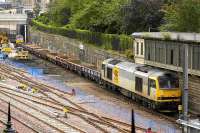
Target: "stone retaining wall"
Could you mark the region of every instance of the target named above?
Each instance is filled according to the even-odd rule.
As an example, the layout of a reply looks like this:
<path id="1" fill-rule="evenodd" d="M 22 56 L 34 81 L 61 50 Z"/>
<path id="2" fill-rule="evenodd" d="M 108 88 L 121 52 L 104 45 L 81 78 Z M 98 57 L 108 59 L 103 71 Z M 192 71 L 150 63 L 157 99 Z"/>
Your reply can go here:
<path id="1" fill-rule="evenodd" d="M 98 69 L 96 70 L 100 70 L 102 61 L 108 58 L 120 58 L 126 60 L 127 60 L 125 57 L 114 54 L 110 54 L 110 53 L 104 50 L 87 45 L 85 45 L 79 41 L 77 40 L 66 37 L 65 37 L 58 35 L 50 34 L 38 31 L 32 30 L 30 32 L 30 41 L 33 43 L 37 44 L 43 48 L 50 50 L 52 52 L 63 54 L 76 59 L 80 59 L 80 61 L 87 63 L 92 64 Z"/>

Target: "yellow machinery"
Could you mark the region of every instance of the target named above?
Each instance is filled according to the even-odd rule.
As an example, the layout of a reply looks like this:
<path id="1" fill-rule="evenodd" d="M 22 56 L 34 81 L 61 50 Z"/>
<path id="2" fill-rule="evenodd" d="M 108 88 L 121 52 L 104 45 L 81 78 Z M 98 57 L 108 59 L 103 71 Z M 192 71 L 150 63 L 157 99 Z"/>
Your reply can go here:
<path id="1" fill-rule="evenodd" d="M 8 54 L 8 56 L 10 59 L 19 60 L 29 60 L 30 58 L 28 51 L 24 51 L 22 47 L 17 47 L 16 49 L 11 52 L 13 53 Z"/>
<path id="2" fill-rule="evenodd" d="M 39 91 L 40 90 L 36 88 L 32 88 L 32 93 L 38 93 Z"/>
<path id="3" fill-rule="evenodd" d="M 7 53 L 11 53 L 12 52 L 12 48 L 8 47 L 3 47 L 1 50 L 2 52 Z"/>
<path id="4" fill-rule="evenodd" d="M 33 93 L 38 93 L 39 91 L 40 90 L 36 88 L 32 88 L 28 86 L 25 84 L 21 83 L 18 87 L 17 85 L 17 89 L 25 91 L 31 91 Z"/>
<path id="5" fill-rule="evenodd" d="M 21 35 L 17 35 L 16 38 L 16 44 L 20 44 L 24 43 L 23 36 Z"/>
<path id="6" fill-rule="evenodd" d="M 17 47 L 16 50 L 16 54 L 15 59 L 20 60 L 26 60 L 30 59 L 29 56 L 29 55 L 28 51 L 24 51 L 23 48 L 19 47 Z"/>
<path id="7" fill-rule="evenodd" d="M 20 84 L 17 88 L 21 90 L 27 91 L 28 90 L 28 86 L 24 84 Z"/>
<path id="8" fill-rule="evenodd" d="M 0 41 L 1 51 L 5 53 L 11 53 L 12 52 L 12 48 L 9 46 L 7 34 L 2 32 L 1 34 L 0 32 Z"/>
<path id="9" fill-rule="evenodd" d="M 8 43 L 8 38 L 6 33 L 0 33 L 0 42 L 1 44 L 6 43 Z"/>

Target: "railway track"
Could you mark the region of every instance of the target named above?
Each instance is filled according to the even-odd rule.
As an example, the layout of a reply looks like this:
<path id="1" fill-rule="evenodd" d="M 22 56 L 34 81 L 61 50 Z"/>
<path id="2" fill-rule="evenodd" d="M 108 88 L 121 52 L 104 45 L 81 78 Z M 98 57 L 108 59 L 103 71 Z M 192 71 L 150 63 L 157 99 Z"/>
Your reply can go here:
<path id="1" fill-rule="evenodd" d="M 100 121 L 110 127 L 117 129 L 118 131 L 126 133 L 129 132 L 129 131 L 122 129 L 110 122 L 106 120 L 95 114 L 91 113 L 90 113 L 84 109 L 80 108 L 79 107 L 79 111 L 83 113 L 83 112 L 88 115 L 98 118 L 99 120 Z M 16 70 L 15 72 L 20 75 L 12 74 L 10 73 L 14 71 L 12 70 L 7 70 L 9 69 L 4 67 L 3 70 L 4 72 L 1 71 L 1 75 L 2 74 L 5 76 L 7 76 L 7 78 L 10 78 L 14 80 L 18 80 L 17 81 L 25 83 L 27 80 L 27 78 L 25 82 L 24 81 L 25 79 L 22 78 L 23 80 L 20 79 L 22 74 L 22 73 L 19 74 Z M 106 132 L 106 130 L 101 129 L 102 128 L 97 125 L 99 124 L 95 124 L 92 120 L 94 119 L 88 118 L 90 119 L 85 119 L 84 117 L 79 114 L 79 117 L 83 117 L 81 118 L 85 120 L 89 123 L 97 128 L 102 130 L 104 132 Z M 50 99 L 53 100 L 56 102 L 61 103 L 62 106 L 66 106 L 67 105 L 62 105 L 62 103 L 57 101 L 57 99 L 53 98 Z M 63 93 L 62 95 L 60 95 L 56 93 L 57 96 L 62 97 Z M 77 108 L 73 108 L 73 110 L 71 111 L 78 110 Z M 32 83 L 32 86 L 36 87 L 39 87 L 37 86 L 38 84 L 35 86 Z M 73 105 L 78 105 L 74 103 L 73 103 Z M 42 89 L 41 87 L 41 83 L 40 86 L 41 90 Z M 50 89 L 56 89 L 54 88 L 50 87 L 52 88 Z M 33 83 L 32 81 L 28 81 L 28 82 L 32 82 Z M 47 87 L 46 85 L 43 86 Z M 6 74 L 4 73 L 5 71 L 6 73 Z M 53 93 L 55 94 L 54 91 Z M 2 69 L 2 66 L 1 67 Z"/>
<path id="2" fill-rule="evenodd" d="M 172 114 L 174 113 L 170 113 L 169 115 L 166 113 L 159 112 L 152 110 L 154 109 L 149 109 L 149 108 L 142 105 L 138 103 L 134 102 L 133 101 L 133 100 L 126 97 L 122 95 L 118 96 L 120 98 L 118 99 L 117 97 L 116 100 L 117 101 L 120 99 L 120 102 L 124 102 L 124 103 L 138 108 L 138 110 L 142 110 L 149 113 L 150 114 L 154 115 L 160 118 L 161 119 L 166 120 L 172 123 L 178 127 L 179 127 L 179 126 L 176 121 L 178 118 L 176 115 L 177 115 L 176 113 Z"/>
<path id="3" fill-rule="evenodd" d="M 0 88 L 1 88 L 0 92 L 3 92 L 7 94 L 12 95 L 12 97 L 17 97 L 22 99 L 25 100 L 31 101 L 36 103 L 39 104 L 46 106 L 47 106 L 56 110 L 62 112 L 63 107 L 61 106 L 63 105 L 55 105 L 55 103 L 51 101 L 44 99 L 38 99 L 38 97 L 34 97 L 30 98 L 29 94 L 28 96 L 21 96 L 25 94 L 24 93 L 20 94 L 16 94 L 16 92 L 17 91 L 11 92 L 14 90 L 9 90 L 9 88 L 6 88 L 1 86 Z M 90 122 L 92 121 L 105 126 L 108 126 L 107 123 L 101 121 L 93 116 L 91 118 L 91 114 L 85 113 L 83 111 L 72 108 L 69 108 L 69 114 L 70 114 L 80 117 L 82 119 L 83 119 L 90 124 L 91 124 L 96 127 L 97 126 Z M 130 132 L 130 129 L 131 125 L 118 121 L 117 121 L 109 118 L 103 117 L 106 119 L 108 119 L 113 122 L 116 123 L 122 127 L 123 127 L 124 131 Z M 143 129 L 138 127 L 137 127 L 137 129 Z M 17 93 L 21 93 L 22 92 L 17 92 Z M 3 90 L 1 89 L 4 88 Z M 110 126 L 112 127 L 111 124 Z M 98 126 L 97 128 L 99 128 Z"/>
<path id="4" fill-rule="evenodd" d="M 72 105 L 79 109 L 84 110 L 85 110 L 85 109 L 71 101 L 69 98 L 63 96 L 63 95 L 67 94 L 62 91 L 61 91 L 57 88 L 52 87 L 47 85 L 43 83 L 39 83 L 38 81 L 33 81 L 33 79 L 14 69 L 10 69 L 3 64 L 1 64 L 0 67 L 2 69 L 0 73 L 6 77 L 17 81 L 21 83 L 25 84 L 33 88 L 41 89 L 39 90 L 44 92 L 40 92 L 42 93 L 50 98 L 51 97 L 44 93 L 48 92 L 47 91 L 57 96 L 57 98 L 61 98 L 65 100 L 65 104 L 66 102 L 67 101 Z M 11 74 L 11 72 L 15 72 L 17 74 Z M 55 101 L 60 102 L 62 101 L 57 101 L 57 99 L 53 99 Z M 3 73 L 2 71 L 3 69 Z"/>
<path id="5" fill-rule="evenodd" d="M 0 123 L 4 125 L 6 125 L 6 122 L 4 120 L 0 119 Z"/>
<path id="6" fill-rule="evenodd" d="M 172 113 L 168 114 L 166 113 L 158 112 L 145 106 L 141 105 L 143 103 L 138 103 L 129 98 L 127 98 L 127 97 L 123 95 L 117 95 L 118 93 L 116 91 L 115 93 L 114 95 L 115 99 L 114 101 L 117 102 L 119 101 L 124 103 L 125 104 L 130 105 L 134 107 L 136 107 L 137 110 L 141 110 L 158 117 L 161 119 L 166 120 L 174 124 L 175 125 L 177 126 L 175 127 L 180 127 L 180 125 L 176 122 L 177 118 L 178 120 L 177 113 Z M 112 92 L 113 95 L 114 92 L 111 90 L 106 90 L 108 89 L 104 90 L 107 91 Z M 115 98 L 115 95 L 116 94 L 117 96 Z M 109 100 L 109 97 L 106 99 Z M 112 98 L 113 100 L 113 97 Z"/>
<path id="7" fill-rule="evenodd" d="M 3 101 L 8 103 L 10 101 L 12 106 L 27 114 L 32 116 L 40 121 L 41 121 L 49 126 L 54 129 L 55 132 L 63 132 L 80 133 L 85 133 L 87 132 L 83 131 L 80 129 L 69 124 L 54 118 L 50 117 L 48 113 L 45 112 L 40 109 L 38 109 L 35 105 L 35 108 L 32 104 L 32 106 L 24 102 L 18 98 L 15 97 L 15 98 L 1 91 L 0 94 L 0 99 Z"/>
<path id="8" fill-rule="evenodd" d="M 35 128 L 33 128 L 33 126 L 25 122 L 23 121 L 25 120 L 20 120 L 19 118 L 12 116 L 10 117 L 15 121 L 19 123 L 25 127 L 29 129 L 33 132 L 37 133 L 40 131 Z M 1 109 L 0 108 L 0 112 L 4 114 L 5 116 L 6 118 L 8 114 L 5 110 Z M 7 124 L 5 123 L 7 123 L 5 119 L 0 119 L 0 122 L 5 125 Z"/>
<path id="9" fill-rule="evenodd" d="M 97 126 L 96 125 L 100 124 L 109 126 L 119 130 L 120 131 L 126 133 L 126 132 L 130 132 L 130 129 L 131 125 L 120 121 L 105 117 L 100 116 L 96 114 L 90 112 L 83 108 L 79 105 L 75 103 L 66 97 L 66 96 L 70 94 L 62 91 L 61 91 L 57 88 L 49 86 L 43 83 L 39 83 L 38 81 L 34 80 L 26 75 L 25 75 L 23 71 L 18 71 L 18 70 L 14 68 L 10 68 L 6 65 L 2 64 L 0 67 L 3 70 L 0 70 L 0 73 L 4 75 L 5 77 L 10 78 L 17 81 L 21 83 L 27 84 L 28 86 L 33 87 L 40 89 L 40 93 L 49 98 L 50 101 L 52 101 L 58 105 L 64 107 L 62 106 L 67 106 L 65 107 L 69 108 L 71 114 L 76 115 L 80 117 L 95 127 L 99 129 L 101 129 L 101 127 Z M 144 107 L 137 104 L 138 107 L 145 111 L 154 115 L 160 116 L 161 119 L 165 119 L 174 123 L 176 123 L 175 121 L 176 119 L 172 117 L 169 117 L 161 113 L 156 112 L 152 110 L 150 110 Z M 119 96 L 123 98 L 123 101 L 129 104 L 133 104 L 135 105 L 137 103 L 133 103 L 132 100 L 129 99 L 123 96 Z M 85 116 L 90 116 L 89 118 L 85 119 L 84 115 Z M 66 101 L 68 101 L 70 105 L 66 105 Z M 119 128 L 118 125 L 119 125 L 122 127 L 127 127 L 125 128 Z M 145 130 L 145 129 L 137 127 L 139 128 L 137 129 Z M 53 95 L 49 95 L 50 92 Z M 62 100 L 57 100 L 60 98 Z M 104 132 L 107 132 L 103 130 L 101 130 Z M 59 110 L 61 111 L 61 107 Z M 45 105 L 48 106 L 50 105 Z M 99 124 L 94 124 L 97 123 Z"/>

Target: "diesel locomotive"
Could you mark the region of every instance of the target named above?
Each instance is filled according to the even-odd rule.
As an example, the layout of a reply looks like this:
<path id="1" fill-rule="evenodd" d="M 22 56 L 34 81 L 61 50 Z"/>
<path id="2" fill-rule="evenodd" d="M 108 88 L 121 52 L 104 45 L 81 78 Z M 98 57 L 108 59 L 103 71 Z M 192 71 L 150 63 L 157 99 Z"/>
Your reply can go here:
<path id="1" fill-rule="evenodd" d="M 154 68 L 149 66 L 137 64 L 125 61 L 123 61 L 115 59 L 105 59 L 102 64 L 101 75 L 102 85 L 106 87 L 104 88 L 109 88 L 120 91 L 122 94 L 138 102 L 140 102 L 144 105 L 150 108 L 161 111 L 169 112 L 178 110 L 178 105 L 180 104 L 181 100 L 181 90 L 179 87 L 179 81 L 178 76 L 174 73 L 172 72 Z"/>

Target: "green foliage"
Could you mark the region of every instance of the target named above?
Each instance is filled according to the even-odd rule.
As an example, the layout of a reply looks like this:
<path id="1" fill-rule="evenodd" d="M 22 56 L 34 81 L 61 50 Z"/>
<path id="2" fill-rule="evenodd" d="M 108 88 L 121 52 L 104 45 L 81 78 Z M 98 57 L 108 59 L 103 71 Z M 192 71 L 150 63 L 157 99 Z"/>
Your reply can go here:
<path id="1" fill-rule="evenodd" d="M 93 32 L 99 32 L 113 34 L 130 34 L 134 32 L 139 32 L 148 31 L 150 27 L 151 31 L 160 31 L 158 30 L 167 31 L 173 31 L 196 32 L 200 32 L 200 1 L 198 0 L 141 0 L 55 0 L 49 4 L 48 12 L 37 17 L 37 21 L 53 26 L 64 27 L 68 29 L 76 29 L 89 30 Z M 107 49 L 110 46 L 106 46 Z M 117 38 L 115 41 L 118 42 Z"/>
<path id="2" fill-rule="evenodd" d="M 162 34 L 163 38 L 164 36 L 164 40 L 171 40 L 171 37 L 169 33 L 165 32 L 163 33 Z"/>
<path id="3" fill-rule="evenodd" d="M 134 60 L 134 54 L 132 49 L 127 49 L 125 52 L 126 57 L 130 59 Z"/>
<path id="4" fill-rule="evenodd" d="M 120 31 L 121 24 L 122 20 L 120 16 L 120 4 L 121 6 L 124 2 L 125 4 L 124 0 L 96 0 L 91 2 L 89 3 L 91 4 L 86 5 L 84 9 L 78 12 L 71 17 L 71 22 L 70 24 L 77 28 L 81 29 L 85 29 L 93 31 L 101 32 L 114 33 L 119 33 Z"/>
<path id="5" fill-rule="evenodd" d="M 127 0 L 83 0 L 85 1 L 79 0 L 57 0 L 49 4 L 49 6 L 48 15 L 46 16 L 49 20 L 49 24 L 56 26 L 63 26 L 68 28 L 72 28 L 88 30 L 97 32 L 112 33 L 121 33 L 122 20 L 121 11 L 121 6 L 126 3 L 127 3 Z"/>
<path id="6" fill-rule="evenodd" d="M 41 11 L 40 6 L 37 2 L 35 6 L 33 9 L 33 11 L 36 17 L 39 15 L 40 11 Z"/>
<path id="7" fill-rule="evenodd" d="M 126 6 L 123 8 L 124 16 L 123 26 L 122 28 L 124 32 L 130 34 L 134 32 L 139 32 L 148 31 L 150 27 L 153 31 L 158 31 L 158 26 L 159 28 L 162 23 L 163 17 L 163 13 L 161 10 L 164 3 L 166 3 L 166 1 L 160 0 L 134 0 L 128 5 L 130 6 Z"/>
<path id="8" fill-rule="evenodd" d="M 189 32 L 200 32 L 200 11 L 200 1 L 198 0 L 181 0 L 180 2 L 174 3 L 171 5 L 165 6 L 165 19 L 166 23 L 162 26 L 161 25 L 161 30 L 166 31 L 172 31 Z"/>
<path id="9" fill-rule="evenodd" d="M 43 24 L 42 22 L 38 22 L 37 20 L 32 20 L 32 26 L 37 29 L 40 30 L 50 33 L 58 34 L 61 35 L 76 39 L 86 43 L 91 44 L 97 47 L 103 48 L 107 50 L 115 50 L 120 52 L 125 53 L 126 50 L 131 49 L 132 49 L 133 45 L 133 41 L 132 37 L 125 35 L 108 34 L 104 34 L 99 32 L 93 32 L 88 30 L 72 29 L 64 27 L 58 27 L 50 25 Z"/>
<path id="10" fill-rule="evenodd" d="M 51 21 L 47 18 L 50 16 L 46 13 L 42 13 L 41 15 L 40 13 L 40 16 L 36 18 L 36 20 L 45 24 L 47 24 Z"/>
<path id="11" fill-rule="evenodd" d="M 70 4 L 68 0 L 58 0 L 54 1 L 55 2 L 49 4 L 48 17 L 49 20 L 51 25 L 60 26 L 61 26 L 65 25 L 69 23 L 69 18 L 71 17 L 72 13 L 71 8 L 69 6 Z"/>

